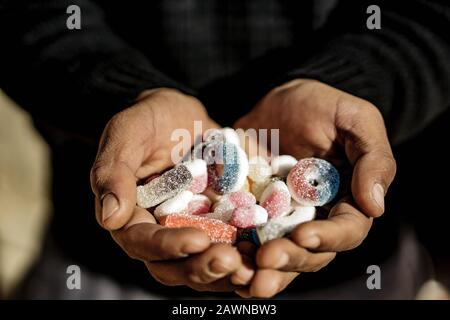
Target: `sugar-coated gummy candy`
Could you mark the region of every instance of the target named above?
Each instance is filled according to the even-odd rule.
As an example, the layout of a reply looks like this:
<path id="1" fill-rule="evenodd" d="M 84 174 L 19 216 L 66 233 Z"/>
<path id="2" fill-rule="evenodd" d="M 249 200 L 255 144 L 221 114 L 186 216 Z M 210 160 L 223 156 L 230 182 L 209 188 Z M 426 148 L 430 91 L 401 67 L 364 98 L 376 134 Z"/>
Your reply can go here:
<path id="1" fill-rule="evenodd" d="M 272 174 L 278 176 L 282 177 L 286 177 L 289 173 L 292 168 L 297 164 L 297 159 L 292 156 L 288 155 L 282 155 L 271 158 L 271 162 Z"/>
<path id="2" fill-rule="evenodd" d="M 204 141 L 209 142 L 214 142 L 212 141 L 221 142 L 225 142 L 234 144 L 238 146 L 240 146 L 240 138 L 236 131 L 234 129 L 227 127 L 220 129 L 215 128 L 213 129 L 206 130 L 204 136 Z"/>
<path id="3" fill-rule="evenodd" d="M 214 204 L 213 209 L 215 213 L 220 213 L 222 214 L 231 210 L 238 207 L 248 207 L 252 206 L 256 204 L 256 200 L 253 194 L 243 191 L 239 191 L 226 194 L 217 202 Z"/>
<path id="4" fill-rule="evenodd" d="M 269 218 L 270 219 L 282 216 L 289 214 L 291 207 L 291 196 L 288 188 L 283 181 L 276 181 L 270 182 L 262 194 L 260 200 L 260 205 L 267 210 Z"/>
<path id="5" fill-rule="evenodd" d="M 267 182 L 270 178 L 272 174 L 272 169 L 267 160 L 264 158 L 260 156 L 254 156 L 249 159 L 249 168 L 248 175 L 250 179 L 254 182 L 259 183 L 263 183 Z"/>
<path id="6" fill-rule="evenodd" d="M 291 193 L 292 198 L 296 200 L 300 204 L 306 206 L 322 206 L 331 201 L 336 196 L 339 186 L 339 175 L 335 167 L 325 160 L 316 158 L 306 158 L 299 161 L 291 170 L 287 178 L 287 185 Z"/>
<path id="7" fill-rule="evenodd" d="M 239 146 L 229 143 L 214 142 L 207 145 L 204 153 L 208 167 L 208 184 L 216 193 L 223 194 L 240 190 L 244 184 L 248 171 L 248 162 L 246 154 Z"/>
<path id="8" fill-rule="evenodd" d="M 254 228 L 267 222 L 268 216 L 267 210 L 258 205 L 254 205 L 250 207 L 241 207 L 235 208 L 232 212 L 231 217 L 228 223 L 236 227 L 241 228 Z"/>
<path id="9" fill-rule="evenodd" d="M 200 194 L 194 194 L 191 200 L 188 204 L 187 213 L 193 215 L 197 215 L 206 213 L 210 212 L 211 205 L 211 201 L 207 196 Z"/>
<path id="10" fill-rule="evenodd" d="M 209 142 L 225 142 L 225 138 L 223 133 L 221 129 L 217 128 L 212 128 L 207 130 L 206 130 L 203 135 L 203 140 L 208 143 Z"/>
<path id="11" fill-rule="evenodd" d="M 191 184 L 189 185 L 188 190 L 195 194 L 203 192 L 206 188 L 208 183 L 207 168 L 206 162 L 202 159 L 195 159 L 188 162 L 183 163 L 188 169 L 192 175 L 193 178 Z"/>
<path id="12" fill-rule="evenodd" d="M 316 211 L 315 207 L 306 207 L 298 206 L 294 212 L 287 216 L 280 217 L 269 220 L 268 222 L 261 226 L 253 229 L 249 229 L 244 231 L 240 231 L 238 235 L 239 241 L 250 241 L 257 245 L 260 245 L 270 240 L 280 238 L 291 232 L 295 227 L 302 223 L 310 221 L 315 218 Z"/>
<path id="13" fill-rule="evenodd" d="M 137 205 L 143 208 L 149 208 L 155 206 L 176 195 L 187 188 L 192 181 L 193 177 L 187 167 L 181 164 L 176 166 L 172 169 L 155 178 L 148 183 L 137 187 Z"/>
<path id="14" fill-rule="evenodd" d="M 240 140 L 240 138 L 238 134 L 234 129 L 227 127 L 226 127 L 222 129 L 222 132 L 225 139 L 225 142 L 231 143 L 236 145 L 239 146 L 241 145 Z"/>
<path id="15" fill-rule="evenodd" d="M 274 239 L 280 238 L 289 233 L 297 226 L 300 224 L 314 219 L 316 210 L 315 207 L 297 207 L 293 213 L 287 216 L 276 218 L 268 221 L 264 226 L 257 228 L 258 238 L 261 244 L 267 241 Z"/>
<path id="16" fill-rule="evenodd" d="M 185 190 L 172 198 L 167 200 L 158 206 L 156 208 L 154 212 L 155 218 L 159 219 L 163 216 L 172 214 L 176 214 L 187 213 L 189 205 L 193 197 L 193 193 L 189 191 Z"/>
<path id="17" fill-rule="evenodd" d="M 217 243 L 227 243 L 231 244 L 235 242 L 237 229 L 230 225 L 219 220 L 209 218 L 195 215 L 173 214 L 161 218 L 160 223 L 165 226 L 171 228 L 176 228 L 191 227 L 199 229 L 204 231 L 208 235 L 212 242 Z"/>

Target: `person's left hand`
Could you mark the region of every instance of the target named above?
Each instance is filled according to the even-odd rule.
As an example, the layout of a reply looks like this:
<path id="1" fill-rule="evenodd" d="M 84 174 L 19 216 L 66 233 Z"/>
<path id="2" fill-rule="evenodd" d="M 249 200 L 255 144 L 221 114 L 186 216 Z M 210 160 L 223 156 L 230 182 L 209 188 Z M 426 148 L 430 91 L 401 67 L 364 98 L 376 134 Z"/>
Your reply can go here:
<path id="1" fill-rule="evenodd" d="M 280 154 L 291 154 L 298 159 L 309 157 L 317 157 L 326 159 L 338 167 L 342 180 L 341 191 L 348 189 L 348 195 L 344 193 L 329 213 L 328 219 L 311 221 L 300 225 L 291 232 L 290 238 L 275 239 L 266 243 L 257 250 L 248 243 L 240 243 L 239 250 L 247 255 L 255 255 L 255 262 L 258 269 L 249 287 L 235 291 L 243 297 L 271 297 L 283 290 L 300 272 L 313 272 L 319 270 L 333 260 L 337 252 L 349 250 L 358 246 L 367 235 L 372 223 L 372 218 L 380 216 L 384 211 L 384 196 L 395 175 L 396 165 L 386 133 L 383 119 L 377 108 L 367 101 L 361 99 L 314 80 L 297 79 L 271 90 L 257 105 L 252 111 L 237 121 L 235 128 L 280 129 Z M 345 176 L 347 172 L 349 177 L 347 186 Z"/>

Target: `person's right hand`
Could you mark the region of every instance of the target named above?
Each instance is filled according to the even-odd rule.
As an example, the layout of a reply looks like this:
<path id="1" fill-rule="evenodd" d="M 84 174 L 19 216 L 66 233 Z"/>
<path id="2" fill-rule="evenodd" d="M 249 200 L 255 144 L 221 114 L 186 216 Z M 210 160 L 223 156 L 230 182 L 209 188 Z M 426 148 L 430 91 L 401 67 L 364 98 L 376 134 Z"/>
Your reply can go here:
<path id="1" fill-rule="evenodd" d="M 202 104 L 196 99 L 171 89 L 162 88 L 143 93 L 135 105 L 115 115 L 109 122 L 104 130 L 96 159 L 91 171 L 91 186 L 95 195 L 96 209 L 96 217 L 99 224 L 109 231 L 114 239 L 130 257 L 143 261 L 154 278 L 167 286 L 185 285 L 200 291 L 231 291 L 236 289 L 238 285 L 247 285 L 253 276 L 253 270 L 242 258 L 237 249 L 229 245 L 219 244 L 211 244 L 209 238 L 203 231 L 192 228 L 170 229 L 157 224 L 154 217 L 146 210 L 136 206 L 136 188 L 137 182 L 174 165 L 171 160 L 171 151 L 176 142 L 171 141 L 171 135 L 174 129 L 188 129 L 193 137 L 194 121 L 202 121 L 203 130 L 218 126 L 208 116 Z"/>

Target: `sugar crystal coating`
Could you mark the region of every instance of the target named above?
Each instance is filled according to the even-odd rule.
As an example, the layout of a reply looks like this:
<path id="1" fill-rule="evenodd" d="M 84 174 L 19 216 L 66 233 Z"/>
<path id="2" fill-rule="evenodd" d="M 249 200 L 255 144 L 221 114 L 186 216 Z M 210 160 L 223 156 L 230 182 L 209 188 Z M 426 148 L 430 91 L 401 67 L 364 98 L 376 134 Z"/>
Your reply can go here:
<path id="1" fill-rule="evenodd" d="M 167 200 L 158 206 L 156 208 L 154 212 L 155 217 L 159 219 L 161 217 L 166 215 L 175 214 L 186 213 L 188 209 L 188 206 L 193 197 L 192 192 L 184 190 L 172 198 Z"/>
<path id="2" fill-rule="evenodd" d="M 165 216 L 160 220 L 161 224 L 167 227 L 172 228 L 176 228 L 191 227 L 199 229 L 204 231 L 208 235 L 212 242 L 217 243 L 227 243 L 231 244 L 235 242 L 237 229 L 230 225 L 219 220 L 209 218 L 200 216 L 192 215 L 175 214 L 173 215 Z"/>
<path id="3" fill-rule="evenodd" d="M 289 233 L 297 226 L 302 223 L 312 220 L 315 216 L 315 207 L 298 207 L 291 215 L 287 216 L 280 217 L 272 219 L 262 226 L 257 228 L 256 230 L 259 241 L 262 244 L 270 240 L 280 238 Z"/>
<path id="4" fill-rule="evenodd" d="M 260 156 L 255 156 L 249 159 L 249 170 L 248 175 L 250 179 L 254 182 L 260 183 L 264 183 L 268 181 L 270 178 L 272 174 L 272 169 L 266 159 Z"/>
<path id="5" fill-rule="evenodd" d="M 322 206 L 332 200 L 337 193 L 339 186 L 339 175 L 336 169 L 328 162 L 324 160 L 316 158 L 307 158 L 299 161 L 290 172 L 287 178 L 287 184 L 293 198 L 300 204 L 306 206 Z"/>
<path id="6" fill-rule="evenodd" d="M 170 170 L 155 178 L 148 183 L 137 187 L 137 205 L 143 208 L 149 208 L 157 205 L 168 199 L 173 197 L 187 188 L 190 184 L 193 178 L 186 166 L 182 165 L 178 165 Z"/>
<path id="7" fill-rule="evenodd" d="M 208 165 L 208 185 L 214 189 L 217 193 L 222 194 L 237 191 L 243 187 L 248 171 L 248 161 L 244 151 L 240 147 L 233 144 L 227 143 L 213 142 L 207 146 L 204 153 L 207 159 L 205 159 Z"/>
<path id="8" fill-rule="evenodd" d="M 240 138 L 238 134 L 234 129 L 227 127 L 222 129 L 222 132 L 226 142 L 234 144 L 238 146 L 240 146 Z"/>
<path id="9" fill-rule="evenodd" d="M 180 164 L 160 176 L 155 175 L 148 179 L 145 185 L 137 187 L 138 205 L 148 208 L 157 206 L 153 212 L 161 224 L 174 228 L 187 227 L 194 227 L 205 231 L 214 242 L 234 243 L 237 236 L 241 240 L 247 240 L 259 245 L 267 241 L 278 238 L 290 233 L 297 225 L 315 219 L 315 206 L 320 206 L 332 200 L 339 187 L 339 175 L 334 167 L 323 159 L 310 158 L 298 161 L 290 155 L 283 155 L 271 158 L 270 164 L 265 158 L 259 156 L 253 157 L 249 160 L 240 145 L 240 138 L 234 130 L 229 128 L 211 130 L 204 135 L 204 142 L 194 145 L 192 160 Z"/>
<path id="10" fill-rule="evenodd" d="M 238 191 L 236 192 L 232 192 L 224 195 L 219 201 L 214 204 L 213 208 L 214 212 L 222 214 L 231 210 L 238 207 L 248 207 L 256 204 L 256 200 L 252 193 L 242 191 Z"/>
<path id="11" fill-rule="evenodd" d="M 188 189 L 195 194 L 203 192 L 206 189 L 208 181 L 207 170 L 207 166 L 205 161 L 201 159 L 195 159 L 188 162 L 183 163 L 189 170 L 193 177 L 192 181 Z"/>
<path id="12" fill-rule="evenodd" d="M 192 198 L 188 205 L 187 213 L 193 215 L 197 215 L 206 213 L 210 212 L 211 205 L 211 201 L 207 196 L 200 194 L 194 194 Z"/>
<path id="13" fill-rule="evenodd" d="M 262 194 L 260 199 L 260 203 L 267 211 L 270 219 L 281 216 L 286 215 L 290 212 L 291 206 L 291 196 L 288 188 L 283 181 L 272 181 L 267 187 Z"/>
<path id="14" fill-rule="evenodd" d="M 250 207 L 241 207 L 235 208 L 232 212 L 231 219 L 230 217 L 229 224 L 239 228 L 254 228 L 267 222 L 268 214 L 266 210 L 262 207 L 258 205 L 254 205 Z"/>
<path id="15" fill-rule="evenodd" d="M 277 176 L 286 177 L 289 173 L 292 168 L 297 164 L 297 160 L 293 157 L 289 155 L 279 155 L 281 156 L 274 157 L 271 161 L 272 174 Z"/>

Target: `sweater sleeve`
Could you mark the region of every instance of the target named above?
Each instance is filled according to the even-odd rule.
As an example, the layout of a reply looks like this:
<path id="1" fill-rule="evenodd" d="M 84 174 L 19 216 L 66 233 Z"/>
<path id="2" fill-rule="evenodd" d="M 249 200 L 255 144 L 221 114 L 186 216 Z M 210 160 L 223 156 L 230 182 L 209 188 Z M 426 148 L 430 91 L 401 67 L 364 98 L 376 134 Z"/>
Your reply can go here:
<path id="1" fill-rule="evenodd" d="M 383 114 L 392 143 L 397 144 L 412 137 L 423 129 L 450 106 L 450 39 L 448 33 L 450 29 L 450 1 L 360 1 L 343 1 L 332 13 L 328 23 L 319 33 L 319 39 L 322 43 L 310 58 L 284 74 L 278 81 L 281 82 L 296 78 L 313 78 L 365 99 L 376 105 Z M 365 11 L 370 4 L 377 4 L 381 10 L 381 29 L 369 30 L 366 26 L 366 19 L 370 16 Z"/>
<path id="2" fill-rule="evenodd" d="M 299 37 L 293 46 L 282 48 L 254 61 L 230 79 L 215 84 L 200 91 L 201 98 L 208 104 L 219 106 L 226 111 L 227 125 L 235 121 L 253 106 L 271 89 L 287 81 L 298 78 L 306 78 L 315 79 L 369 101 L 378 107 L 383 114 L 392 145 L 398 144 L 415 136 L 450 107 L 450 2 L 446 0 L 385 0 L 372 1 L 360 0 L 338 0 L 336 5 L 329 15 L 324 26 L 315 32 L 312 37 Z M 381 10 L 381 29 L 368 30 L 366 20 L 371 15 L 366 12 L 369 5 L 378 5 Z M 211 113 L 220 117 L 219 110 L 212 109 Z M 231 105 L 238 106 L 233 109 L 227 107 Z"/>
<path id="3" fill-rule="evenodd" d="M 161 87 L 175 88 L 187 92 L 191 91 L 157 70 L 145 56 L 118 37 L 108 26 L 101 8 L 89 0 L 1 0 L 0 5 L 0 25 L 2 44 L 0 64 L 0 85 L 3 90 L 37 119 L 59 128 L 80 133 L 98 131 L 97 124 L 105 122 L 115 113 L 132 103 L 139 93 L 146 89 Z M 66 20 L 70 15 L 66 11 L 69 6 L 75 4 L 81 8 L 81 29 L 68 30 Z"/>

